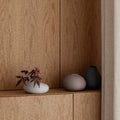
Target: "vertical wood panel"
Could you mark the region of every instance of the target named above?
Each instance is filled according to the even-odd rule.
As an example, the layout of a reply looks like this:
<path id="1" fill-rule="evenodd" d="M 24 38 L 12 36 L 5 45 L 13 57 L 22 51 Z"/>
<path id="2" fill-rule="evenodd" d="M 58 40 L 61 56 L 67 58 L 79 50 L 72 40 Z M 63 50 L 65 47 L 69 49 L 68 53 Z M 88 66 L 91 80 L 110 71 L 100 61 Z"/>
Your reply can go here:
<path id="1" fill-rule="evenodd" d="M 91 65 L 95 65 L 101 70 L 101 25 L 100 21 L 101 22 L 100 18 L 101 10 L 100 0 L 61 0 L 61 66 L 62 76 L 72 73 L 77 73 L 84 74 L 85 70 Z"/>
<path id="2" fill-rule="evenodd" d="M 74 120 L 101 120 L 101 101 L 100 92 L 91 92 L 87 93 L 83 92 L 84 93 L 76 93 L 74 96 Z"/>
<path id="3" fill-rule="evenodd" d="M 0 57 L 1 55 L 0 64 L 0 89 L 14 89 L 16 80 L 15 79 L 15 75 L 22 69 L 30 69 L 36 66 L 40 68 L 42 73 L 44 74 L 44 81 L 48 83 L 52 88 L 59 87 L 59 74 L 62 73 L 62 77 L 69 73 L 80 72 L 82 75 L 87 68 L 90 64 L 97 65 L 100 71 L 101 61 L 100 62 L 101 57 L 100 52 L 101 47 L 100 38 L 100 0 L 94 0 L 90 1 L 84 0 L 25 0 L 0 0 Z M 60 1 L 61 1 L 61 10 L 59 12 Z M 60 13 L 61 12 L 61 20 L 59 20 Z M 59 24 L 61 24 L 61 28 L 59 30 Z M 60 71 L 59 70 L 59 66 L 61 66 Z M 59 45 L 62 47 L 59 49 Z M 59 31 L 60 33 L 61 36 L 59 36 Z M 61 39 L 61 41 L 58 40 Z"/>
<path id="4" fill-rule="evenodd" d="M 23 97 L 14 97 L 4 98 L 0 98 L 0 120 L 72 120 L 72 101 L 72 95 L 68 94 L 70 95 L 57 95 L 39 96 Z"/>
<path id="5" fill-rule="evenodd" d="M 0 0 L 0 89 L 13 89 L 15 88 L 16 78 L 15 79 L 16 74 L 18 74 L 21 69 L 31 69 L 34 67 L 39 67 L 44 75 L 44 79 L 43 81 L 47 82 L 50 86 L 54 88 L 59 86 L 59 36 L 59 0 Z"/>

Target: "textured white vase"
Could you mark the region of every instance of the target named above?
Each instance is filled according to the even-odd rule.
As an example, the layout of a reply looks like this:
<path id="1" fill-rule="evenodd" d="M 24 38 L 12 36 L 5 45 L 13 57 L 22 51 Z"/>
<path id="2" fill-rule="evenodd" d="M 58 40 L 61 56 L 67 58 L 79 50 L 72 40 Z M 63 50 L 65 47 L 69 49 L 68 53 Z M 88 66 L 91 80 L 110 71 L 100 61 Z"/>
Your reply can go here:
<path id="1" fill-rule="evenodd" d="M 67 76 L 66 76 L 63 81 L 63 87 L 67 90 L 73 91 L 77 91 L 85 89 L 86 85 L 86 83 L 85 79 L 81 76 L 77 74 L 72 74 Z"/>
<path id="2" fill-rule="evenodd" d="M 44 83 L 40 83 L 40 86 L 37 85 L 37 83 L 34 87 L 34 82 L 27 82 L 26 85 L 23 86 L 23 88 L 26 92 L 31 93 L 45 93 L 49 91 L 49 86 L 48 85 Z"/>

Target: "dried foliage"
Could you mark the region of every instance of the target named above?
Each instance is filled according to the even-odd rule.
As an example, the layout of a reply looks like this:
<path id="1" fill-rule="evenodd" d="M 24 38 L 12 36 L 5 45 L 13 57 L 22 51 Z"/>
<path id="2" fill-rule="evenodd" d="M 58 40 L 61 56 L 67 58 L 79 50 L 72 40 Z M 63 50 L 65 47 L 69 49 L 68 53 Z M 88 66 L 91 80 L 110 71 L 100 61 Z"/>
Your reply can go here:
<path id="1" fill-rule="evenodd" d="M 15 76 L 19 79 L 16 85 L 17 86 L 21 83 L 23 82 L 24 85 L 26 85 L 26 82 L 34 82 L 34 87 L 37 83 L 38 86 L 40 86 L 40 83 L 42 79 L 40 74 L 41 74 L 38 68 L 36 68 L 30 71 L 26 70 L 22 70 L 21 73 L 24 75 L 20 76 Z"/>

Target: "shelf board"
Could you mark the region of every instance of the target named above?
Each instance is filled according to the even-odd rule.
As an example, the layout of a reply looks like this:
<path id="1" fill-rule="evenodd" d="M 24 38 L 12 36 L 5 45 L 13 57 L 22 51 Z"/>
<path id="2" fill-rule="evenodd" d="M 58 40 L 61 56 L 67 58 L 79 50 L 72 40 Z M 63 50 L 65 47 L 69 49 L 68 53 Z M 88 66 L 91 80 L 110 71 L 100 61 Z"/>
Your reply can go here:
<path id="1" fill-rule="evenodd" d="M 65 91 L 64 89 L 50 89 L 48 93 L 42 94 L 31 94 L 27 93 L 23 90 L 10 90 L 0 91 L 0 97 L 17 97 L 32 96 L 41 96 L 45 95 L 43 96 L 48 95 L 58 95 L 63 94 L 61 95 L 66 94 L 78 94 L 85 93 L 89 93 L 93 92 L 91 93 L 96 92 L 100 92 L 100 90 L 87 90 L 76 92 Z"/>

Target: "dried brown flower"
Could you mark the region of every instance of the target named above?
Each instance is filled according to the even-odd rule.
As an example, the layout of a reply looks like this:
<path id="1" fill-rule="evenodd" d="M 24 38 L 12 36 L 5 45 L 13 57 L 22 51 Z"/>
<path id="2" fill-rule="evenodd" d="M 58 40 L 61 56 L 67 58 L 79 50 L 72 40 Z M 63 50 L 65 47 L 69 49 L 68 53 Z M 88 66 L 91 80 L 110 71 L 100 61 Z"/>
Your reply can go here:
<path id="1" fill-rule="evenodd" d="M 25 86 L 27 81 L 30 82 L 34 82 L 34 87 L 37 83 L 38 86 L 40 86 L 40 83 L 42 79 L 41 76 L 41 74 L 38 68 L 36 68 L 30 71 L 30 72 L 27 70 L 22 70 L 21 73 L 23 73 L 23 76 L 17 76 L 15 77 L 19 79 L 17 83 L 16 84 L 17 87 L 22 81 Z"/>

